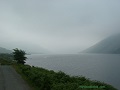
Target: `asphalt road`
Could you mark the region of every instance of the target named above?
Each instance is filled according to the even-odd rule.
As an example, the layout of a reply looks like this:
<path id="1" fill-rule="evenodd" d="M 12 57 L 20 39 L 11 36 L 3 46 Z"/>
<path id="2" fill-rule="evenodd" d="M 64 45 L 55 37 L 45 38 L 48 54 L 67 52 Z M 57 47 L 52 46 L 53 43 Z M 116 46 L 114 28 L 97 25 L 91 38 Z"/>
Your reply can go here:
<path id="1" fill-rule="evenodd" d="M 5 65 L 6 66 L 1 66 L 0 64 L 0 90 L 30 90 L 29 86 L 27 84 L 22 78 L 14 69 L 13 67 Z"/>

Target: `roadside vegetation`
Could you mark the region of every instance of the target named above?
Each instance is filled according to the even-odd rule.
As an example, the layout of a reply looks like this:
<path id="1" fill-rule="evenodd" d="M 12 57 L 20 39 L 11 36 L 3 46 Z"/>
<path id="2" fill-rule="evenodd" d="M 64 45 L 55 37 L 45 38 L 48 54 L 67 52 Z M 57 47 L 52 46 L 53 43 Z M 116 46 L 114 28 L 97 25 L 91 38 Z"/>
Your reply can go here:
<path id="1" fill-rule="evenodd" d="M 48 70 L 40 67 L 36 67 L 28 65 L 25 65 L 25 59 L 26 61 L 25 52 L 23 50 L 15 49 L 14 50 L 13 54 L 5 54 L 7 55 L 1 54 L 0 57 L 0 63 L 3 65 L 12 65 L 18 73 L 22 76 L 24 80 L 26 80 L 29 85 L 30 85 L 33 90 L 118 90 L 116 89 L 110 85 L 103 83 L 104 82 L 94 81 L 90 80 L 82 76 L 72 76 L 68 75 L 61 71 L 57 72 L 55 72 L 52 70 Z M 13 60 L 14 58 L 14 62 Z"/>
<path id="2" fill-rule="evenodd" d="M 116 89 L 110 85 L 103 83 L 102 83 L 98 81 L 93 81 L 86 78 L 82 76 L 70 76 L 61 71 L 57 72 L 55 72 L 52 70 L 48 70 L 43 68 L 37 67 L 26 65 L 19 64 L 14 66 L 19 73 L 36 89 L 34 90 L 118 90 Z"/>
<path id="3" fill-rule="evenodd" d="M 11 65 L 13 62 L 13 55 L 11 54 L 3 54 L 5 53 L 2 54 L 1 52 L 0 57 L 0 65 Z"/>

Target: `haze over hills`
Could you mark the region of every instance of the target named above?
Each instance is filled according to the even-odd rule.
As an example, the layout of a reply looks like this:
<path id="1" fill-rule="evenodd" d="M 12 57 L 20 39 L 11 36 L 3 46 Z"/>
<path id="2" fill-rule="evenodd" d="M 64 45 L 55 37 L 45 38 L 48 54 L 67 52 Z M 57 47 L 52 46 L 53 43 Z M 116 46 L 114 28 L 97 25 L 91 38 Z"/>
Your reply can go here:
<path id="1" fill-rule="evenodd" d="M 116 34 L 109 37 L 101 41 L 87 49 L 81 52 L 84 53 L 98 53 L 111 54 L 120 54 L 120 33 L 118 34 Z"/>
<path id="2" fill-rule="evenodd" d="M 35 46 L 29 45 L 29 46 L 25 45 L 23 46 L 23 45 L 19 45 L 19 46 L 16 45 L 16 46 L 14 45 L 14 46 L 13 45 L 11 45 L 9 47 L 6 45 L 5 48 L 2 47 L 0 47 L 0 53 L 8 53 L 8 54 L 13 52 L 13 49 L 17 48 L 25 51 L 27 54 L 47 54 L 51 52 L 49 51 L 48 50 L 41 47 L 38 47 L 38 46 L 35 47 Z M 15 46 L 15 47 L 14 46 Z"/>
<path id="3" fill-rule="evenodd" d="M 35 43 L 29 42 L 23 42 L 19 41 L 15 42 L 9 41 L 5 41 L 7 42 L 1 42 L 0 47 L 3 47 L 12 51 L 13 53 L 13 49 L 17 48 L 23 50 L 28 54 L 46 54 L 51 53 L 49 50 Z"/>
<path id="4" fill-rule="evenodd" d="M 0 53 L 12 53 L 12 51 L 5 48 L 0 47 Z"/>

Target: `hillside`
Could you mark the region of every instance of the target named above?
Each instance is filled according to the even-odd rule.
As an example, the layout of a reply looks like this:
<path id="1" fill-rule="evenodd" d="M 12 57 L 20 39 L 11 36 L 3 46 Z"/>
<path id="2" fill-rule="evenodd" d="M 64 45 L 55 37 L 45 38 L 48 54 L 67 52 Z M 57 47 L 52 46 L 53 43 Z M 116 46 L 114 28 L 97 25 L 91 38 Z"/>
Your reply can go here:
<path id="1" fill-rule="evenodd" d="M 0 47 L 0 53 L 12 53 L 12 51 L 5 48 Z"/>
<path id="2" fill-rule="evenodd" d="M 120 34 L 116 34 L 114 35 L 109 37 L 101 41 L 89 48 L 81 52 L 84 53 L 98 53 L 111 54 L 120 54 Z"/>

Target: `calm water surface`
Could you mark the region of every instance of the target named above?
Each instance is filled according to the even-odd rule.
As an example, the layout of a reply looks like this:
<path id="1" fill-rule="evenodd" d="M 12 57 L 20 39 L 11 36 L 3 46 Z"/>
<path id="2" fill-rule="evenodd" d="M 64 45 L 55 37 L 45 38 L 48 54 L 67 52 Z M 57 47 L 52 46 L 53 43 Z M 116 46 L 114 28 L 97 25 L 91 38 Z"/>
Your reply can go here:
<path id="1" fill-rule="evenodd" d="M 79 75 L 86 76 L 86 77 L 91 79 L 92 80 L 98 80 L 112 85 L 120 90 L 120 55 L 118 54 L 72 54 L 56 55 L 44 55 L 34 54 L 32 55 L 28 55 L 27 58 L 28 56 L 27 64 L 42 67 L 51 70 L 58 71 L 60 70 L 70 75 Z"/>

